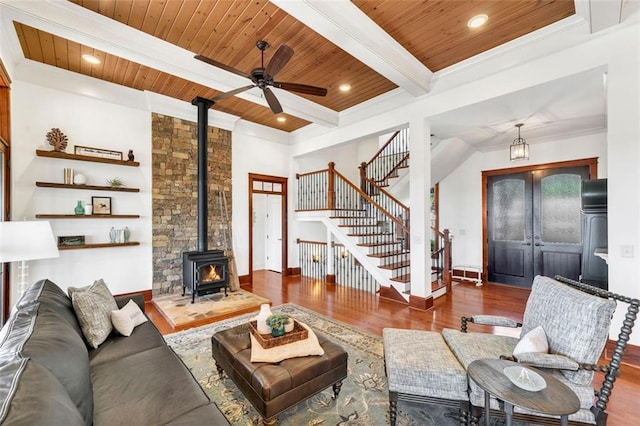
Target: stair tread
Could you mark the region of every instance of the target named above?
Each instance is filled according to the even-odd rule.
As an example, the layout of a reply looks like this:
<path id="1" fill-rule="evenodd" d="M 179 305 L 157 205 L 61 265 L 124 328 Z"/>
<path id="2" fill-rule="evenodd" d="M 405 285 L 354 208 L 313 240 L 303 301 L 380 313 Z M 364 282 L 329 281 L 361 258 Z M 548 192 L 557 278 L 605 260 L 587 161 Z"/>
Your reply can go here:
<path id="1" fill-rule="evenodd" d="M 388 257 L 398 255 L 408 254 L 410 253 L 405 251 L 399 250 L 401 251 L 395 251 L 380 253 L 368 254 L 369 257 L 380 258 L 384 257 Z"/>
<path id="2" fill-rule="evenodd" d="M 364 243 L 360 243 L 356 244 L 357 246 L 364 247 L 375 247 L 379 246 L 390 245 L 401 244 L 401 242 L 387 241 L 389 242 Z"/>
<path id="3" fill-rule="evenodd" d="M 411 261 L 407 260 L 405 261 L 397 262 L 386 265 L 382 265 L 378 267 L 381 269 L 384 269 L 391 270 L 410 266 L 410 262 Z"/>
<path id="4" fill-rule="evenodd" d="M 349 225 L 341 224 L 337 226 L 340 227 L 355 227 L 353 228 L 360 227 L 379 227 L 379 225 L 377 224 L 365 224 Z"/>
<path id="5" fill-rule="evenodd" d="M 389 234 L 379 233 L 370 233 L 372 234 L 366 233 L 348 233 L 347 236 L 361 237 L 364 236 L 385 236 Z"/>
<path id="6" fill-rule="evenodd" d="M 391 278 L 391 281 L 399 282 L 404 283 L 409 283 L 410 281 L 410 274 L 406 274 L 398 277 Z"/>

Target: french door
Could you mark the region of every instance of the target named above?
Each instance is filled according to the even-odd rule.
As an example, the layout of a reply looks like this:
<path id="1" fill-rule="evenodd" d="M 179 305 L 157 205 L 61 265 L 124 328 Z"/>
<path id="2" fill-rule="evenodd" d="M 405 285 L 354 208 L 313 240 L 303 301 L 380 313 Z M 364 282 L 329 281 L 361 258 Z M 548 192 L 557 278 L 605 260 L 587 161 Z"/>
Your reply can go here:
<path id="1" fill-rule="evenodd" d="M 580 274 L 582 257 L 581 212 L 581 202 L 580 193 L 582 180 L 589 179 L 589 166 L 547 168 L 502 175 L 488 176 L 487 187 L 488 281 L 530 287 L 535 275 L 553 276 L 557 274 L 577 280 Z"/>

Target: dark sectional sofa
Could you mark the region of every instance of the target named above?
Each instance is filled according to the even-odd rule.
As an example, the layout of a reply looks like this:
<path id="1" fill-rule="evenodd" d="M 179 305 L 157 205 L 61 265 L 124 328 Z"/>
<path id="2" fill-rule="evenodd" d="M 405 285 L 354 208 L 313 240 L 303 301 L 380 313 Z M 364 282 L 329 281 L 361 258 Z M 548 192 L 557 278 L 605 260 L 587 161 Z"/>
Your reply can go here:
<path id="1" fill-rule="evenodd" d="M 140 325 L 128 337 L 113 334 L 95 350 L 87 346 L 70 300 L 63 290 L 49 280 L 42 280 L 31 286 L 14 308 L 7 322 L 0 332 L 0 423 L 8 425 L 190 425 L 194 424 L 225 425 L 229 424 L 216 405 L 210 401 L 185 365 L 167 344 L 150 320 Z M 132 298 L 144 312 L 144 301 L 141 295 L 115 297 L 118 307 L 122 307 Z"/>

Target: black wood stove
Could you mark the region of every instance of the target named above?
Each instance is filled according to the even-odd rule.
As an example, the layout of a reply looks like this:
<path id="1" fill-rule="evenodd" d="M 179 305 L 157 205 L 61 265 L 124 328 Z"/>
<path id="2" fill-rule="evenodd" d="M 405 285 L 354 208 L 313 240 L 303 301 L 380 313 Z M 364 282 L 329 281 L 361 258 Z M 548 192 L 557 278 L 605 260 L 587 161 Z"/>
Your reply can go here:
<path id="1" fill-rule="evenodd" d="M 208 172 L 207 149 L 208 109 L 213 105 L 213 101 L 203 98 L 197 97 L 191 102 L 198 107 L 198 126 L 197 130 L 198 148 L 198 174 L 197 243 L 197 251 L 183 252 L 183 297 L 188 289 L 191 293 L 191 303 L 194 303 L 196 296 L 217 293 L 224 289 L 226 297 L 229 284 L 228 266 L 230 262 L 222 250 L 208 250 Z"/>

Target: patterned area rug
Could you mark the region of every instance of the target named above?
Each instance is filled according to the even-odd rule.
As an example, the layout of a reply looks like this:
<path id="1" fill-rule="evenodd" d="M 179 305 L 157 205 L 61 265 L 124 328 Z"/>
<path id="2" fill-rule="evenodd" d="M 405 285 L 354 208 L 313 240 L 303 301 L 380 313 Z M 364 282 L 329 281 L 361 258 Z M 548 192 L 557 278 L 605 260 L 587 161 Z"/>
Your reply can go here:
<path id="1" fill-rule="evenodd" d="M 176 330 L 183 330 L 188 327 L 196 326 L 217 318 L 218 320 L 257 310 L 261 304 L 270 303 L 269 300 L 244 290 L 240 290 L 233 292 L 228 292 L 226 298 L 223 292 L 197 297 L 192 305 L 190 295 L 181 296 L 181 293 L 160 296 L 152 299 L 152 303 L 156 306 L 163 316 Z"/>
<path id="2" fill-rule="evenodd" d="M 294 304 L 285 304 L 271 309 L 274 312 L 285 313 L 324 334 L 340 345 L 349 353 L 347 378 L 344 382 L 338 399 L 333 401 L 331 387 L 282 413 L 278 418 L 278 425 L 359 425 L 389 425 L 388 402 L 388 391 L 384 368 L 382 338 Z M 248 321 L 256 312 L 205 326 L 165 336 L 167 342 L 185 362 L 208 395 L 218 406 L 233 425 L 259 425 L 260 417 L 252 406 L 229 378 L 219 379 L 212 356 L 210 336 L 216 332 Z M 438 426 L 457 425 L 458 414 L 454 409 L 422 404 L 412 404 L 400 402 L 398 406 L 398 426 L 431 425 Z"/>

